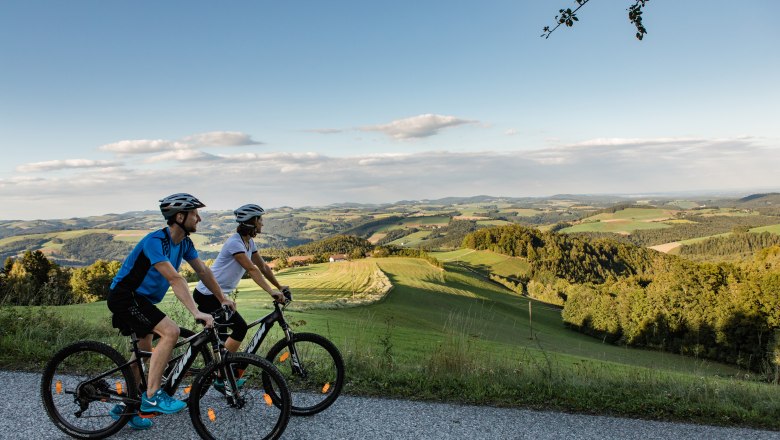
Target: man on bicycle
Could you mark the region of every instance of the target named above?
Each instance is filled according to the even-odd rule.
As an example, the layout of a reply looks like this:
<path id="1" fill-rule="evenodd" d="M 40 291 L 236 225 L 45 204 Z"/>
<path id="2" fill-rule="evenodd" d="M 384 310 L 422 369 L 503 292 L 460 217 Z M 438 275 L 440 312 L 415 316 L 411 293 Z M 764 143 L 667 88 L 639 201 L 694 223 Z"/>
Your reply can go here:
<path id="1" fill-rule="evenodd" d="M 263 208 L 255 204 L 246 204 L 233 211 L 238 225 L 235 233 L 227 239 L 214 263 L 211 268 L 222 292 L 233 292 L 246 271 L 255 283 L 272 296 L 275 301 L 284 303 L 284 295 L 279 291 L 289 288 L 280 284 L 274 275 L 272 270 L 259 254 L 253 239 L 261 230 L 263 223 L 262 216 L 265 212 Z M 193 297 L 200 311 L 210 313 L 221 308 L 221 299 L 202 279 L 193 291 Z M 225 343 L 226 348 L 232 352 L 237 351 L 247 332 L 247 323 L 238 313 L 234 313 L 229 321 L 231 332 Z M 219 380 L 214 384 L 217 388 L 221 387 Z M 269 282 L 279 289 L 275 290 L 270 286 Z"/>
<path id="2" fill-rule="evenodd" d="M 218 302 L 235 310 L 235 303 L 224 296 L 210 269 L 200 259 L 189 234 L 195 232 L 201 219 L 197 209 L 206 206 L 190 194 L 177 193 L 160 200 L 160 209 L 167 222 L 168 227 L 150 233 L 141 240 L 126 259 L 111 284 L 107 305 L 113 314 L 112 323 L 126 334 L 132 331 L 139 337 L 139 348 L 152 353 L 149 362 L 148 387 L 141 397 L 141 412 L 170 414 L 178 412 L 186 407 L 186 403 L 171 397 L 161 389 L 161 378 L 179 335 L 179 326 L 154 305 L 161 301 L 170 286 L 176 296 L 197 320 L 204 321 L 207 328 L 213 326 L 213 316 L 198 310 L 196 305 L 189 293 L 187 281 L 177 272 L 182 260 L 186 260 L 198 275 L 202 282 L 210 288 Z M 137 430 L 152 427 L 152 421 L 135 416 L 129 425 Z M 126 408 L 118 405 L 111 410 L 112 417 L 119 418 Z M 155 333 L 161 338 L 152 352 L 152 338 Z"/>

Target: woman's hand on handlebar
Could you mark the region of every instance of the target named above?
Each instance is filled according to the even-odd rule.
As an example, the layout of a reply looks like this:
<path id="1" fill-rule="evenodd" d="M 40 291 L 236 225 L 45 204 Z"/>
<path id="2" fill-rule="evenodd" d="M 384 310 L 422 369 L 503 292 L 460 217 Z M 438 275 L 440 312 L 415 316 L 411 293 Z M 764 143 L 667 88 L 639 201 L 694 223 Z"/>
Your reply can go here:
<path id="1" fill-rule="evenodd" d="M 232 311 L 235 312 L 236 310 L 236 303 L 232 300 L 228 298 L 225 298 L 223 302 L 221 303 L 223 307 L 226 306 Z"/>
<path id="2" fill-rule="evenodd" d="M 273 296 L 274 301 L 278 303 L 283 304 L 285 303 L 285 297 L 283 293 L 278 290 L 272 290 L 271 293 L 272 298 Z"/>

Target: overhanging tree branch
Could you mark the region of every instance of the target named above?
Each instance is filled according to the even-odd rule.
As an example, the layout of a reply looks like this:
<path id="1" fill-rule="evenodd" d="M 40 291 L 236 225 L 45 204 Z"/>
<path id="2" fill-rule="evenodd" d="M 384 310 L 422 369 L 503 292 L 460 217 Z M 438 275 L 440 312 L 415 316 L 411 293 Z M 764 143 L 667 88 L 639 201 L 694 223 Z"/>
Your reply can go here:
<path id="1" fill-rule="evenodd" d="M 543 34 L 540 36 L 547 39 L 556 29 L 562 25 L 569 27 L 573 26 L 574 22 L 579 21 L 576 15 L 578 10 L 591 0 L 576 0 L 578 6 L 573 10 L 569 8 L 559 10 L 559 15 L 555 16 L 556 25 L 554 27 L 546 26 L 543 29 Z M 630 22 L 635 25 L 637 31 L 635 35 L 638 40 L 642 40 L 647 31 L 643 25 L 642 18 L 643 9 L 649 0 L 634 0 L 634 4 L 628 7 L 628 17 Z"/>

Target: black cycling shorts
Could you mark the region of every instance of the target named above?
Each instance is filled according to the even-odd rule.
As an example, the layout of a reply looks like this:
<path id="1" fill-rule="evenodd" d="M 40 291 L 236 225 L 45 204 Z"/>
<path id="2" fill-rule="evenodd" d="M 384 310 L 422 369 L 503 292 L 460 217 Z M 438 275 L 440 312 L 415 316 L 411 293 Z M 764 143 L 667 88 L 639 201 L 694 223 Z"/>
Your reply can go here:
<path id="1" fill-rule="evenodd" d="M 146 299 L 143 295 L 139 295 L 132 292 L 112 290 L 108 294 L 107 303 L 109 310 L 113 313 L 112 320 L 113 327 L 119 329 L 123 335 L 130 335 L 131 332 L 135 332 L 137 337 L 141 338 L 151 333 L 154 327 L 167 316 L 153 304 Z"/>
<path id="2" fill-rule="evenodd" d="M 221 303 L 216 299 L 214 295 L 205 295 L 195 288 L 193 294 L 193 298 L 198 306 L 198 310 L 204 313 L 211 313 L 218 310 L 222 307 Z M 237 341 L 241 342 L 245 338 L 248 328 L 247 323 L 240 314 L 236 311 L 228 322 L 231 332 L 230 337 Z M 220 335 L 224 341 L 226 339 L 226 335 L 220 334 Z"/>

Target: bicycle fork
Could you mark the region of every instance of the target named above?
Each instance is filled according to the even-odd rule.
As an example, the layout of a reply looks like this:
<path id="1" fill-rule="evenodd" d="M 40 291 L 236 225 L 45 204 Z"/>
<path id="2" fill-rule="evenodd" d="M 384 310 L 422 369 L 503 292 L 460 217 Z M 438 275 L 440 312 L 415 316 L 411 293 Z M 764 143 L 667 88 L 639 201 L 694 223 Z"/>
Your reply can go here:
<path id="1" fill-rule="evenodd" d="M 307 374 L 300 361 L 297 350 L 293 342 L 293 334 L 289 327 L 285 327 L 284 332 L 288 341 L 288 347 L 289 353 L 292 369 L 293 374 L 297 375 L 303 378 L 306 378 Z"/>

